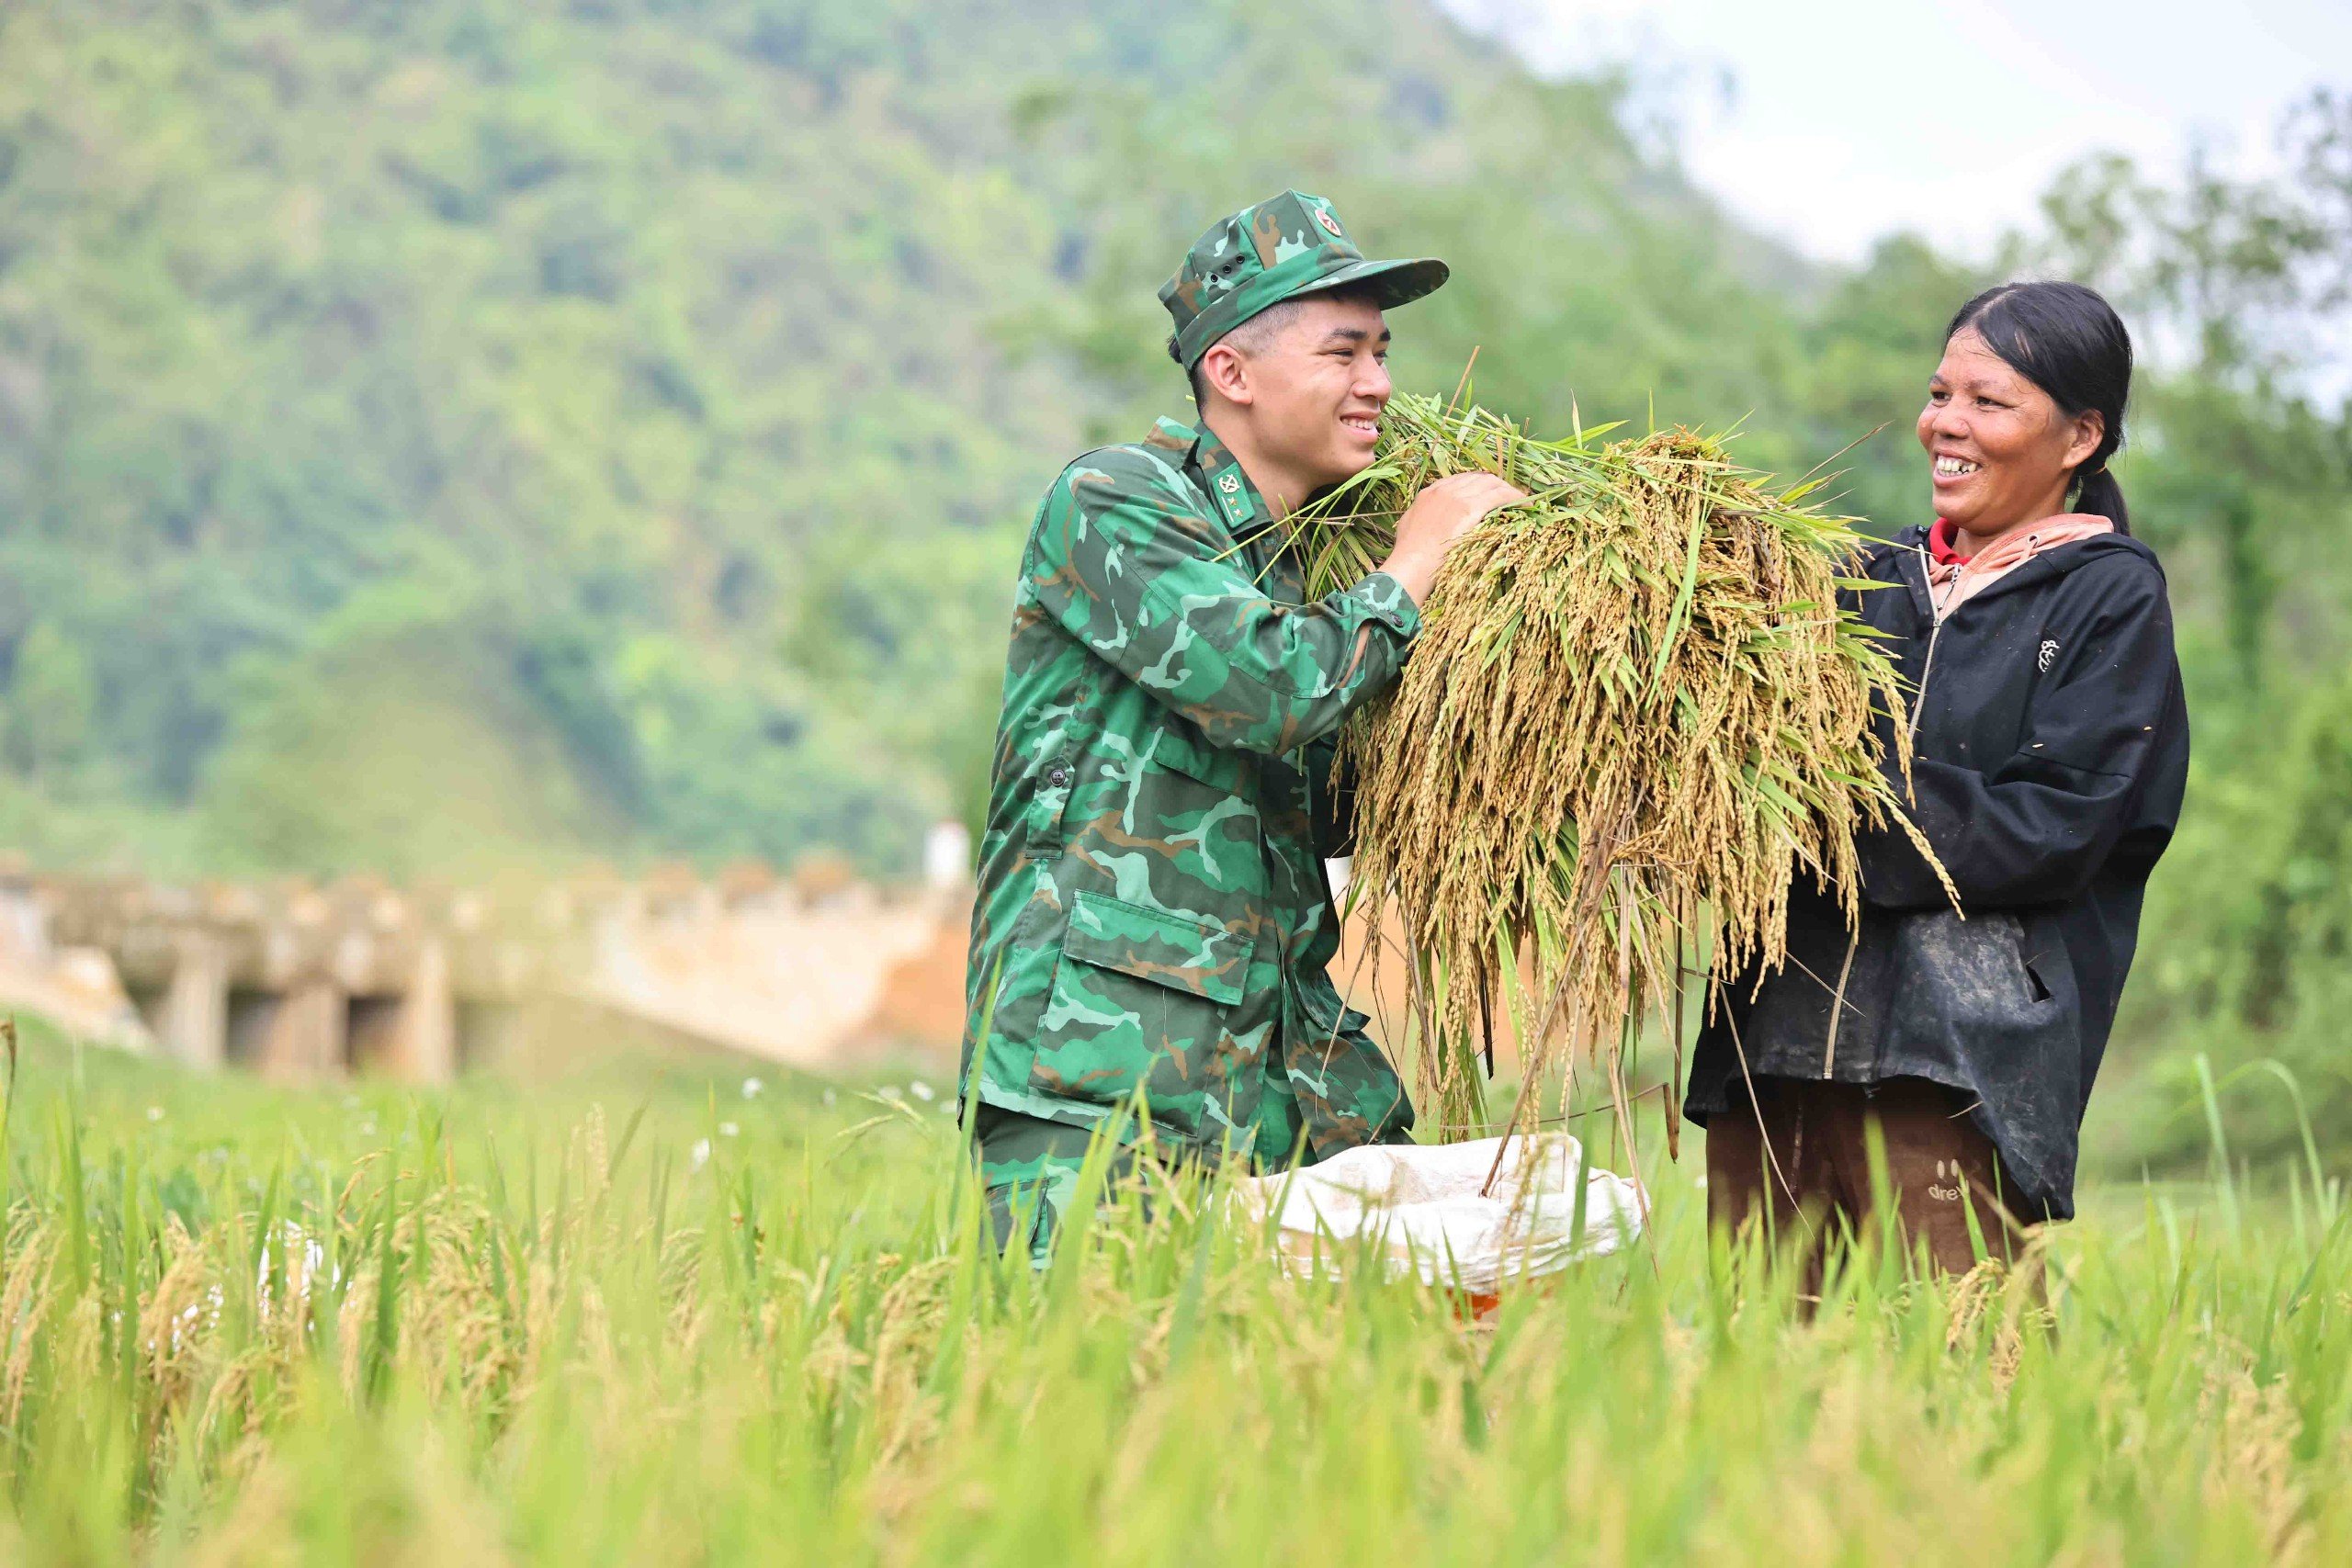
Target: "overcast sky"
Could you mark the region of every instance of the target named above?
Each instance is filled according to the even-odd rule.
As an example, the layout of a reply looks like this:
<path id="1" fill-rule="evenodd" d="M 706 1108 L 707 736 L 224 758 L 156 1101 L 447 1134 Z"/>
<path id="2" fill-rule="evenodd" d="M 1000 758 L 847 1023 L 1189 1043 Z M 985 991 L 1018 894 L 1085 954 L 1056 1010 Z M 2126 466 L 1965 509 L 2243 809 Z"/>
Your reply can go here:
<path id="1" fill-rule="evenodd" d="M 2199 133 L 2234 147 L 2242 168 L 2275 165 L 2271 137 L 2280 110 L 2321 84 L 2352 89 L 2352 0 L 1987 0 L 1967 5 L 1916 0 L 1441 0 L 1461 18 L 1508 38 L 1540 71 L 1577 72 L 1609 62 L 1634 62 L 1648 100 L 1668 104 L 1682 125 L 1681 158 L 1694 178 L 1754 223 L 1823 258 L 1858 259 L 1879 234 L 1908 227 L 1951 251 L 1982 252 L 2004 227 L 2025 220 L 2052 174 L 2083 153 L 2108 147 L 2132 153 L 2152 167 L 2172 167 Z"/>

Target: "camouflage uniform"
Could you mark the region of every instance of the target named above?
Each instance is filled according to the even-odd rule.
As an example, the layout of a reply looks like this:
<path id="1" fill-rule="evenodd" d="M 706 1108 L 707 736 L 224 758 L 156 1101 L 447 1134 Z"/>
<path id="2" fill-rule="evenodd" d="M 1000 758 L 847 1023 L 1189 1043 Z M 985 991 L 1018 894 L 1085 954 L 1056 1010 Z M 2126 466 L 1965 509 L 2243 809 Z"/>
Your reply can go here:
<path id="1" fill-rule="evenodd" d="M 1396 1076 L 1326 974 L 1340 938 L 1320 861 L 1335 845 L 1316 829 L 1340 722 L 1395 680 L 1419 622 L 1402 585 L 1381 572 L 1317 603 L 1306 603 L 1302 573 L 1258 488 L 1208 428 L 1163 420 L 1144 442 L 1091 452 L 1063 471 L 1043 502 L 1023 558 L 970 950 L 964 1074 L 978 1076 L 976 1139 L 1001 1233 L 1022 1188 L 1037 1194 L 1041 1254 L 1092 1129 L 1125 1112 L 1126 1138 L 1148 1134 L 1161 1156 L 1215 1159 L 1231 1153 L 1272 1167 L 1407 1134 L 1413 1112 Z M 1226 220 L 1204 235 L 1162 295 L 1177 324 L 1171 349 L 1188 367 L 1222 334 L 1281 299 L 1356 284 L 1398 304 L 1443 280 L 1442 263 L 1363 261 L 1325 202 L 1292 192 Z"/>

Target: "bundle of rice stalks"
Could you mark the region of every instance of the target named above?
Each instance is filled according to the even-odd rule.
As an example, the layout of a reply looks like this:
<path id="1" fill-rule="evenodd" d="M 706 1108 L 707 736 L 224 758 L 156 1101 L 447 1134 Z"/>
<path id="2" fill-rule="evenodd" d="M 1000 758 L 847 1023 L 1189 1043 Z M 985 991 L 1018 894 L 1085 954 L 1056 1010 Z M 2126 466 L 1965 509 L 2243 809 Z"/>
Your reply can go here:
<path id="1" fill-rule="evenodd" d="M 1371 930 L 1396 930 L 1409 951 L 1422 1104 L 1448 1139 L 1486 1130 L 1478 1055 L 1492 1071 L 1492 1024 L 1507 1015 L 1520 1043 L 1522 1090 L 1513 1122 L 1532 1125 L 1540 1084 L 1559 1082 L 1564 1111 L 1581 1064 L 1603 1072 L 1625 1137 L 1628 1061 L 1646 1010 L 1671 1021 L 1679 1055 L 1687 953 L 1720 980 L 1753 959 L 1782 961 L 1791 877 L 1802 867 L 1835 888 L 1856 917 L 1856 833 L 1900 818 L 1871 724 L 1873 702 L 1902 711 L 1892 665 L 1836 597 L 1860 539 L 1847 521 L 1804 504 L 1821 479 L 1780 490 L 1730 460 L 1718 440 L 1680 429 L 1603 445 L 1604 429 L 1543 442 L 1486 410 L 1401 395 L 1390 405 L 1374 466 L 1299 521 L 1296 537 L 1317 595 L 1358 580 L 1389 552 L 1396 516 L 1430 481 L 1473 468 L 1502 475 L 1532 499 L 1487 519 L 1456 544 L 1425 607 L 1422 635 L 1396 690 L 1350 726 L 1342 762 L 1359 787 L 1351 900 L 1368 901 Z"/>

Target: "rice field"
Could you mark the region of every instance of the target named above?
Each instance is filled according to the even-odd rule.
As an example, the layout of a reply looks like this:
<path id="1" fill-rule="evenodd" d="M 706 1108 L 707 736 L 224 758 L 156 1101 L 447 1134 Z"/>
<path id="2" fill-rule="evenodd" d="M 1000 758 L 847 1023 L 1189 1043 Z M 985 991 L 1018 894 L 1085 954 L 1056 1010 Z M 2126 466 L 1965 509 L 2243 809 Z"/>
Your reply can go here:
<path id="1" fill-rule="evenodd" d="M 831 1085 L 671 1065 L 531 1089 L 486 1081 L 438 1095 L 200 1077 L 28 1037 L 6 1114 L 5 1258 L 0 1258 L 0 1562 L 98 1563 L 1303 1562 L 2335 1563 L 2352 1560 L 2352 1253 L 2336 1195 L 2297 1173 L 2196 1186 L 2105 1186 L 2046 1248 L 2047 1292 L 1987 1273 L 1953 1291 L 1908 1281 L 1898 1254 L 1864 1246 L 1809 1316 L 1762 1259 L 1710 1247 L 1694 1148 L 1658 1170 L 1653 1241 L 1506 1301 L 1492 1322 L 1465 1321 L 1442 1291 L 1285 1280 L 1199 1186 L 1114 1199 L 1094 1232 L 1043 1274 L 1000 1265 L 984 1247 L 936 1079 Z"/>

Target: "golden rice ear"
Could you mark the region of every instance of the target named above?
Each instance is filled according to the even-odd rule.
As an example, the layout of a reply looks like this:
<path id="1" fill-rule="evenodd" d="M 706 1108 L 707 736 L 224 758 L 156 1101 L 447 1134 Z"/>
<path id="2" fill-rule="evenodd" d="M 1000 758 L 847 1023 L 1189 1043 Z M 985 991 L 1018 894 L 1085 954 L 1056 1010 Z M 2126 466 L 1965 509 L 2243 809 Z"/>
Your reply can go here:
<path id="1" fill-rule="evenodd" d="M 1533 499 L 1482 522 L 1453 549 L 1429 599 L 1418 644 L 1395 691 L 1354 719 L 1342 739 L 1343 765 L 1358 782 L 1354 886 L 1372 931 L 1393 931 L 1408 953 L 1421 1105 L 1444 1138 L 1487 1133 L 1479 1057 L 1493 1015 L 1479 1005 L 1482 976 L 1506 975 L 1502 1034 L 1521 1087 L 1508 1123 L 1532 1126 L 1550 1090 L 1564 1113 L 1580 1066 L 1596 1070 L 1629 1140 L 1631 1063 L 1645 1016 L 1679 1020 L 1687 984 L 1785 961 L 1789 889 L 1801 872 L 1824 881 L 1859 918 L 1857 833 L 1894 820 L 1933 859 L 1887 784 L 1871 711 L 1903 707 L 1891 661 L 1837 595 L 1864 542 L 1851 524 L 1809 502 L 1821 480 L 1781 489 L 1732 461 L 1721 439 L 1679 428 L 1604 445 L 1612 426 L 1544 442 L 1482 407 L 1404 394 L 1390 404 L 1374 465 L 1340 494 L 1295 520 L 1294 539 L 1318 597 L 1357 581 L 1388 554 L 1397 518 L 1427 482 L 1472 468 L 1502 474 Z"/>

